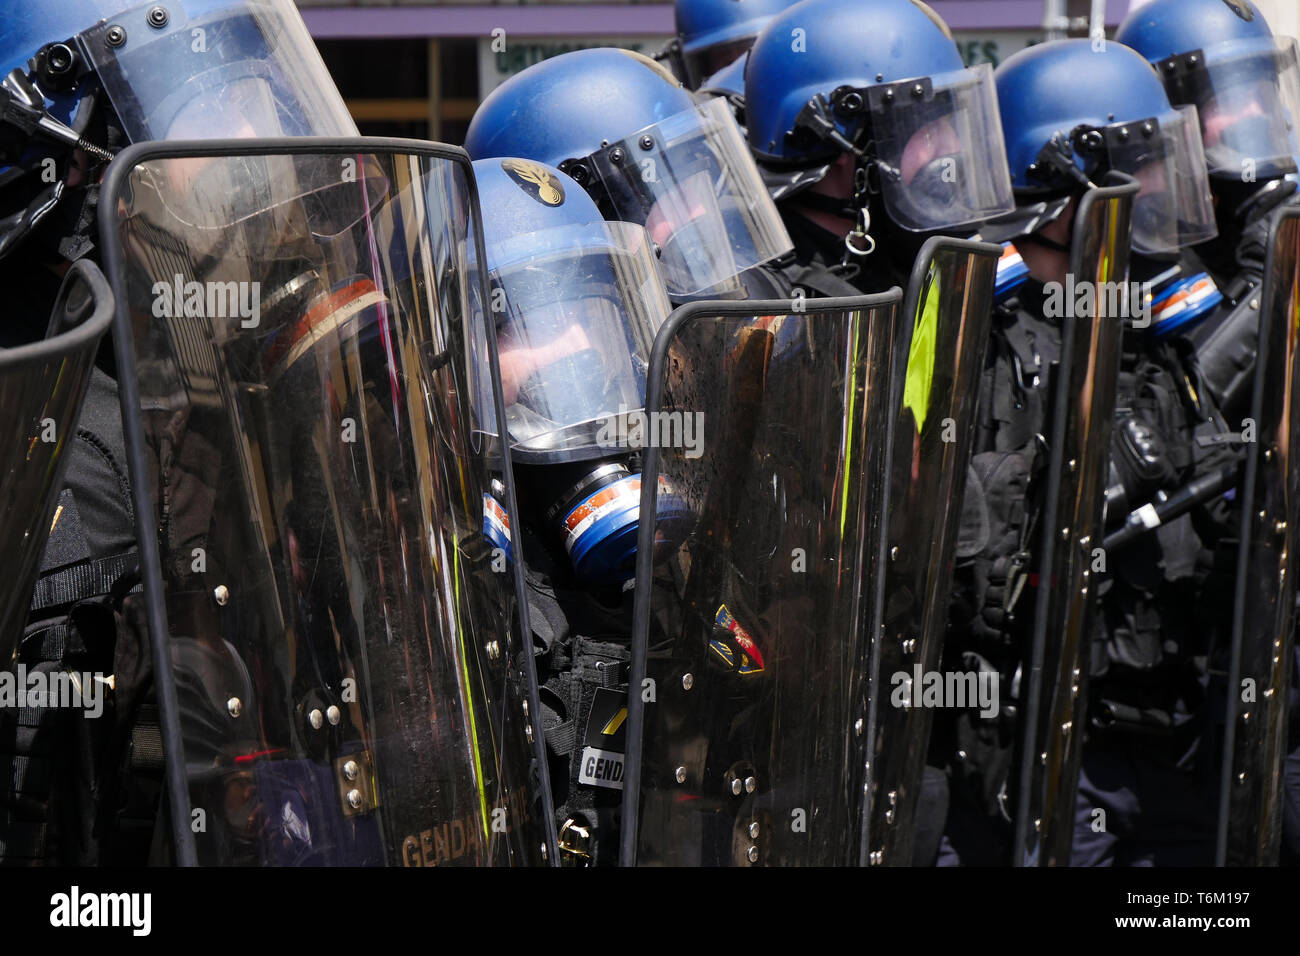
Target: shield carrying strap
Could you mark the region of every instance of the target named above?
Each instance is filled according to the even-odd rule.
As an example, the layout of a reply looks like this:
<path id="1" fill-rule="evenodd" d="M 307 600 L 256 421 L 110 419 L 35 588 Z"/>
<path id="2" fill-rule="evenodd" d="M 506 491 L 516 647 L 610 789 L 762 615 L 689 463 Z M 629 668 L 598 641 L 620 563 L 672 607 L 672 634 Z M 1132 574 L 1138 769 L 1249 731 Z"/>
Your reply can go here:
<path id="1" fill-rule="evenodd" d="M 91 597 L 112 593 L 119 581 L 138 569 L 138 553 L 133 549 L 126 552 L 81 562 L 48 574 L 38 580 L 33 595 L 30 611 L 37 612 L 53 607 L 72 604 Z M 137 585 L 132 590 L 139 590 L 141 586 Z"/>

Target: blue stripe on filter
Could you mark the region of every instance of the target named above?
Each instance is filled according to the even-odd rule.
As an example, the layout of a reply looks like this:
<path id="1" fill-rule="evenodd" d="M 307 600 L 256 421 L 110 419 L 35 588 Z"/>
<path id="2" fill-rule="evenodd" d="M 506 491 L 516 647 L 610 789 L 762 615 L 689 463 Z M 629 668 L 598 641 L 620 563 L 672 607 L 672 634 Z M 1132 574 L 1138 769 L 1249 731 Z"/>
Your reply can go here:
<path id="1" fill-rule="evenodd" d="M 1203 272 L 1177 281 L 1156 293 L 1151 306 L 1151 330 L 1156 337 L 1164 337 L 1202 318 L 1213 310 L 1223 301 L 1223 297 L 1210 276 Z"/>
<path id="2" fill-rule="evenodd" d="M 1029 277 L 1029 271 L 1018 251 L 1011 242 L 1003 242 L 1004 252 L 997 265 L 994 293 L 995 304 L 1002 304 L 1016 293 Z"/>
<path id="3" fill-rule="evenodd" d="M 484 512 L 483 527 L 483 533 L 494 546 L 504 551 L 508 561 L 512 560 L 512 546 L 508 524 L 508 517 L 505 513 L 503 508 L 490 493 L 483 493 Z"/>
<path id="4" fill-rule="evenodd" d="M 626 477 L 614 484 L 625 486 L 619 495 L 603 506 L 608 510 L 585 528 L 572 542 L 570 554 L 575 570 L 580 577 L 595 581 L 613 581 L 626 580 L 634 575 L 634 557 L 636 552 L 640 498 L 639 484 L 640 478 L 639 474 Z M 596 495 L 609 491 L 605 486 L 580 502 L 566 515 L 566 519 Z M 631 486 L 633 481 L 638 485 L 634 490 Z"/>

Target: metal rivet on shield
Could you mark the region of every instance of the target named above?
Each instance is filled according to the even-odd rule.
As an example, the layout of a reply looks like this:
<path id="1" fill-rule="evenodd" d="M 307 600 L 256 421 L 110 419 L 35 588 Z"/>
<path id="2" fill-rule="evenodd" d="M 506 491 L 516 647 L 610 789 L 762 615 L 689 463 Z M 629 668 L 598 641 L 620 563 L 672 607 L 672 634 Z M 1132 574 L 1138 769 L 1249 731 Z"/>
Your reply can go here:
<path id="1" fill-rule="evenodd" d="M 1247 777 L 1247 773 L 1243 772 L 1238 775 L 1237 780 L 1238 784 L 1245 784 Z"/>
<path id="2" fill-rule="evenodd" d="M 743 784 L 740 778 L 733 778 L 730 784 L 730 790 L 733 795 L 738 796 L 743 792 Z"/>
<path id="3" fill-rule="evenodd" d="M 757 839 L 760 832 L 759 824 L 755 821 L 750 823 L 748 829 L 749 836 L 753 839 Z"/>
<path id="4" fill-rule="evenodd" d="M 540 846 L 541 857 L 544 859 L 548 859 L 548 852 L 546 844 L 542 843 Z"/>
<path id="5" fill-rule="evenodd" d="M 888 824 L 892 824 L 895 819 L 895 810 L 891 808 L 886 812 L 885 817 L 885 822 Z"/>
<path id="6" fill-rule="evenodd" d="M 150 26 L 160 29 L 167 25 L 169 18 L 168 12 L 162 6 L 154 6 L 148 11 L 147 18 Z"/>
<path id="7" fill-rule="evenodd" d="M 963 750 L 958 750 L 957 753 L 958 759 L 961 761 L 965 761 L 967 758 L 967 752 Z"/>
<path id="8" fill-rule="evenodd" d="M 891 547 L 890 554 L 890 561 L 895 561 L 899 558 L 900 549 L 896 546 Z"/>
<path id="9" fill-rule="evenodd" d="M 913 653 L 915 649 L 916 641 L 914 638 L 909 638 L 904 640 L 902 646 L 902 650 L 905 654 L 909 654 Z"/>
<path id="10" fill-rule="evenodd" d="M 490 660 L 495 660 L 499 658 L 500 654 L 499 642 L 492 640 L 486 646 L 486 650 Z"/>
<path id="11" fill-rule="evenodd" d="M 616 147 L 611 150 L 608 156 L 609 162 L 612 164 L 621 164 L 625 158 L 625 153 L 620 147 Z"/>
<path id="12" fill-rule="evenodd" d="M 687 691 L 691 690 L 694 684 L 694 679 L 692 673 L 684 673 L 681 679 L 682 688 Z"/>
<path id="13" fill-rule="evenodd" d="M 649 135 L 643 135 L 639 141 L 640 148 L 647 151 L 653 148 L 654 144 L 653 138 Z"/>
<path id="14" fill-rule="evenodd" d="M 1073 473 L 1077 468 L 1077 459 L 1070 459 L 1067 464 L 1068 470 Z"/>
<path id="15" fill-rule="evenodd" d="M 855 721 L 854 728 L 855 735 L 860 737 L 862 735 L 864 728 L 864 722 L 862 718 L 860 718 Z"/>
<path id="16" fill-rule="evenodd" d="M 354 809 L 360 809 L 363 803 L 362 796 L 358 789 L 353 789 L 348 792 L 347 797 L 348 804 Z"/>
<path id="17" fill-rule="evenodd" d="M 1275 533 L 1280 535 L 1285 532 L 1286 528 L 1286 522 L 1281 520 L 1275 522 L 1274 529 Z"/>
<path id="18" fill-rule="evenodd" d="M 352 760 L 349 760 L 344 763 L 343 771 L 345 778 L 350 781 L 357 779 L 359 772 L 359 768 L 356 762 Z"/>
<path id="19" fill-rule="evenodd" d="M 527 741 L 531 744 L 533 741 L 533 729 L 530 722 L 524 726 L 526 727 L 524 729 Z"/>
<path id="20" fill-rule="evenodd" d="M 1261 522 L 1266 520 L 1267 515 L 1265 510 L 1260 510 L 1258 513 L 1258 517 Z"/>
<path id="21" fill-rule="evenodd" d="M 1036 819 L 1034 823 L 1034 827 L 1035 831 L 1041 833 L 1042 829 L 1042 819 Z"/>
<path id="22" fill-rule="evenodd" d="M 1251 299 L 1249 305 L 1252 310 L 1258 310 L 1259 306 L 1259 299 Z"/>
<path id="23" fill-rule="evenodd" d="M 1273 452 L 1272 448 L 1269 448 L 1264 451 L 1264 457 L 1266 461 L 1271 461 L 1273 456 Z"/>
<path id="24" fill-rule="evenodd" d="M 1250 712 L 1242 712 L 1241 719 L 1242 723 L 1248 723 L 1250 719 Z"/>
<path id="25" fill-rule="evenodd" d="M 883 861 L 883 850 L 875 850 L 870 852 L 869 857 L 869 861 L 870 865 L 880 865 Z"/>
<path id="26" fill-rule="evenodd" d="M 326 711 L 326 717 L 332 726 L 337 726 L 341 718 L 341 713 L 339 709 L 336 705 L 330 705 Z"/>
<path id="27" fill-rule="evenodd" d="M 1042 752 L 1040 756 L 1040 765 L 1046 766 L 1048 757 L 1047 752 Z"/>
<path id="28" fill-rule="evenodd" d="M 524 717 L 528 717 L 529 713 L 529 704 L 527 700 L 522 701 L 522 709 Z"/>
<path id="29" fill-rule="evenodd" d="M 1060 536 L 1062 540 L 1068 540 L 1070 532 L 1070 529 L 1067 527 L 1063 527 L 1060 532 Z"/>
<path id="30" fill-rule="evenodd" d="M 114 48 L 122 46 L 126 40 L 126 32 L 121 26 L 111 26 L 105 33 L 105 40 L 109 46 Z"/>
<path id="31" fill-rule="evenodd" d="M 675 779 L 677 783 L 685 783 L 687 776 L 687 769 L 683 766 L 678 766 L 675 771 Z"/>
<path id="32" fill-rule="evenodd" d="M 232 696 L 227 702 L 227 708 L 229 715 L 233 718 L 238 718 L 242 712 L 242 703 L 240 699 Z"/>
<path id="33" fill-rule="evenodd" d="M 1067 721 L 1063 723 L 1061 729 L 1063 736 L 1068 736 L 1072 728 L 1072 721 Z"/>
<path id="34" fill-rule="evenodd" d="M 313 729 L 318 730 L 322 728 L 324 721 L 324 717 L 322 713 L 319 709 L 313 709 L 308 716 L 309 722 Z"/>
<path id="35" fill-rule="evenodd" d="M 924 95 L 924 87 L 920 84 L 915 84 L 912 88 L 911 92 L 914 97 L 920 97 Z"/>
<path id="36" fill-rule="evenodd" d="M 758 862 L 759 856 L 759 852 L 756 846 L 751 845 L 746 852 L 746 857 L 750 863 L 754 863 Z"/>
<path id="37" fill-rule="evenodd" d="M 213 592 L 214 599 L 219 606 L 224 606 L 228 603 L 229 597 L 229 589 L 224 585 L 218 585 Z"/>
<path id="38" fill-rule="evenodd" d="M 889 803 L 891 807 L 896 806 L 897 800 L 897 791 L 890 791 L 888 794 Z"/>
<path id="39" fill-rule="evenodd" d="M 752 776 L 747 776 L 744 781 L 744 788 L 747 793 L 753 793 L 756 789 L 756 778 Z"/>

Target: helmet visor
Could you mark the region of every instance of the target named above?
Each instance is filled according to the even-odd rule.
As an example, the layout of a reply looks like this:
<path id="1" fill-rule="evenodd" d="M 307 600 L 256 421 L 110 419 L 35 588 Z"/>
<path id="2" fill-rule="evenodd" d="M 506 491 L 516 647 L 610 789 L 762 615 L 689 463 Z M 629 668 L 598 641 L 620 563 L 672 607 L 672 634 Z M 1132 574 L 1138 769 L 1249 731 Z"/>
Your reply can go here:
<path id="1" fill-rule="evenodd" d="M 910 231 L 927 231 L 971 225 L 1015 209 L 991 66 L 984 64 L 941 75 L 866 88 L 883 200 L 893 221 Z"/>
<path id="2" fill-rule="evenodd" d="M 1110 168 L 1132 176 L 1140 183 L 1141 190 L 1134 203 L 1132 245 L 1138 252 L 1155 255 L 1171 253 L 1180 248 L 1202 242 L 1217 234 L 1209 183 L 1199 131 L 1196 109 L 1190 106 L 1174 110 L 1162 116 L 1133 122 L 1112 124 L 1100 131 L 1105 140 Z"/>
<path id="3" fill-rule="evenodd" d="M 96 72 L 130 140 L 245 138 L 295 135 L 354 136 L 357 130 L 291 0 L 186 0 L 182 3 L 146 4 L 107 19 L 76 37 L 76 44 Z"/>
<path id="4" fill-rule="evenodd" d="M 1300 153 L 1296 125 L 1300 115 L 1300 61 L 1296 39 L 1278 36 L 1269 40 L 1229 43 L 1207 54 L 1197 51 L 1163 61 L 1159 67 L 1172 103 L 1197 107 L 1206 158 L 1211 173 L 1230 177 L 1268 178 L 1297 171 L 1296 154 Z"/>
<path id="5" fill-rule="evenodd" d="M 612 419 L 643 409 L 646 371 L 654 338 L 670 309 L 645 230 L 627 223 L 600 223 L 578 230 L 567 227 L 514 237 L 506 247 L 493 250 L 494 259 L 513 258 L 513 265 L 490 268 L 491 307 L 496 322 L 504 404 L 512 449 L 538 453 L 575 451 L 602 446 L 600 432 Z M 515 249 L 533 251 L 519 258 L 509 253 Z M 486 355 L 480 372 L 486 376 Z"/>
<path id="6" fill-rule="evenodd" d="M 725 101 L 715 98 L 608 145 L 568 167 L 572 176 L 580 166 L 598 179 L 618 219 L 644 225 L 660 251 L 664 282 L 673 297 L 734 292 L 738 273 L 791 251 L 792 243 Z"/>

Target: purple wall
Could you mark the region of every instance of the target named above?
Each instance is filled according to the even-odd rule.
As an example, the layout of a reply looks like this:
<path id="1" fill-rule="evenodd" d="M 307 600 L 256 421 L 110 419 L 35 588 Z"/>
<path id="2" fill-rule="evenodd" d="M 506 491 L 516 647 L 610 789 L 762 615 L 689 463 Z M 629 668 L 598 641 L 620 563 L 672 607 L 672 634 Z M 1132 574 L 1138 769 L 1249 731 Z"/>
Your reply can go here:
<path id="1" fill-rule="evenodd" d="M 321 39 L 442 36 L 453 37 L 488 37 L 495 27 L 526 36 L 639 35 L 665 35 L 672 32 L 673 22 L 671 4 L 532 4 L 517 5 L 309 8 L 300 11 L 314 37 Z M 953 30 L 1035 30 L 1041 26 L 1044 0 L 928 0 Z M 1108 25 L 1117 26 L 1127 12 L 1131 0 L 1107 0 Z"/>

